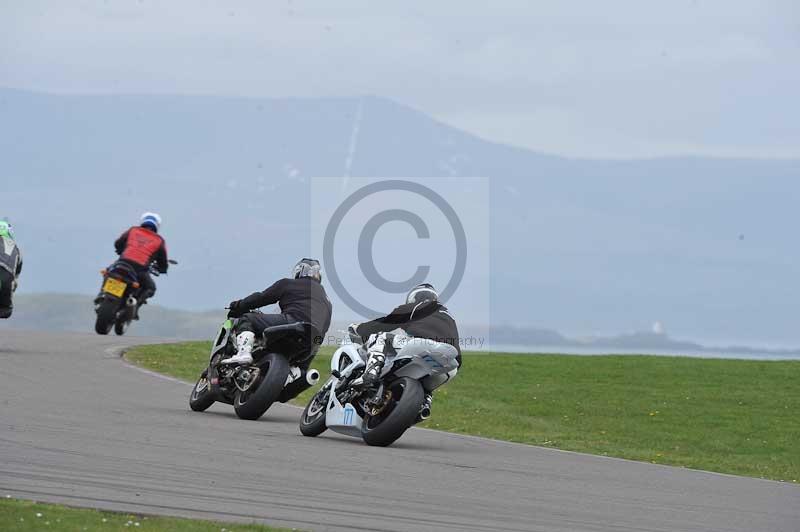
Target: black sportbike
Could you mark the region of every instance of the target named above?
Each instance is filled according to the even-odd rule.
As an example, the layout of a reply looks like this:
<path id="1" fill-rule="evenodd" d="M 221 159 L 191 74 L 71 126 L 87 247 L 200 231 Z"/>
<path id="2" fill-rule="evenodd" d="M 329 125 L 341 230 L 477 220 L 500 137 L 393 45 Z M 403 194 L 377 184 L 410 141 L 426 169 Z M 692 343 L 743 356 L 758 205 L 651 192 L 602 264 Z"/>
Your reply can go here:
<path id="1" fill-rule="evenodd" d="M 101 335 L 107 335 L 113 328 L 116 335 L 123 335 L 127 330 L 130 324 L 138 315 L 138 310 L 141 305 L 141 293 L 142 289 L 135 269 L 126 262 L 119 260 L 106 269 L 100 270 L 103 277 L 103 282 L 100 293 L 94 301 L 96 315 L 95 331 Z M 154 276 L 159 276 L 159 273 L 152 264 L 148 271 Z M 177 264 L 177 261 L 169 260 L 169 264 Z"/>
<path id="2" fill-rule="evenodd" d="M 227 319 L 223 324 L 212 348 L 208 367 L 202 372 L 191 393 L 189 402 L 191 410 L 203 412 L 216 402 L 232 404 L 239 419 L 258 420 L 275 401 L 286 402 L 318 382 L 320 373 L 314 369 L 308 369 L 321 342 L 321 337 L 309 323 L 301 322 L 270 327 L 257 339 L 252 353 L 254 361 L 249 365 L 227 365 L 219 362 L 234 355 L 237 351 L 234 332 L 240 319 Z"/>

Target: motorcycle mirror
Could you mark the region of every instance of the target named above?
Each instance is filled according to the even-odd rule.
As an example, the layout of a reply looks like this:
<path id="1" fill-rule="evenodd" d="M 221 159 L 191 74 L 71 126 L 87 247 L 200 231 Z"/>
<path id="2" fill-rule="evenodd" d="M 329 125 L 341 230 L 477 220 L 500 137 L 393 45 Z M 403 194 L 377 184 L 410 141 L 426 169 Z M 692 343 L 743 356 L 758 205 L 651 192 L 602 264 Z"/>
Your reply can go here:
<path id="1" fill-rule="evenodd" d="M 178 261 L 172 259 L 168 259 L 168 261 L 170 264 L 177 265 L 178 263 Z"/>

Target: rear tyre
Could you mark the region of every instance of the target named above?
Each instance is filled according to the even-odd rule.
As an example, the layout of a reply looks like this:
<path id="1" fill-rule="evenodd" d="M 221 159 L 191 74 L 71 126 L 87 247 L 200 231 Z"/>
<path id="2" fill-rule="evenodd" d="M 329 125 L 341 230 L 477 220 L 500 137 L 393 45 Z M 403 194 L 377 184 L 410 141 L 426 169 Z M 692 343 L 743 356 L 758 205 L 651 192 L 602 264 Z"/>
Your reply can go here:
<path id="1" fill-rule="evenodd" d="M 257 382 L 253 383 L 247 391 L 243 392 L 237 389 L 234 399 L 234 409 L 239 418 L 247 420 L 258 420 L 278 398 L 286 382 L 289 372 L 289 362 L 282 354 L 270 353 L 258 364 L 261 369 L 262 374 Z"/>
<path id="2" fill-rule="evenodd" d="M 421 384 L 416 380 L 409 377 L 403 377 L 387 384 L 387 391 L 392 395 L 383 411 L 375 416 L 365 415 L 361 431 L 363 439 L 368 445 L 384 447 L 390 445 L 400 437 L 415 421 L 424 400 L 424 391 Z"/>
<path id="3" fill-rule="evenodd" d="M 314 395 L 305 408 L 302 414 L 299 426 L 301 432 L 304 436 L 311 437 L 315 437 L 321 434 L 327 430 L 326 419 L 326 414 L 329 394 L 329 390 L 324 392 L 321 390 Z"/>
<path id="4" fill-rule="evenodd" d="M 95 331 L 101 335 L 107 335 L 114 325 L 116 314 L 117 302 L 113 300 L 104 299 L 97 308 L 97 317 L 95 325 Z"/>
<path id="5" fill-rule="evenodd" d="M 198 412 L 202 412 L 208 409 L 215 401 L 211 396 L 210 384 L 204 372 L 197 381 L 191 393 L 189 403 L 191 410 Z"/>

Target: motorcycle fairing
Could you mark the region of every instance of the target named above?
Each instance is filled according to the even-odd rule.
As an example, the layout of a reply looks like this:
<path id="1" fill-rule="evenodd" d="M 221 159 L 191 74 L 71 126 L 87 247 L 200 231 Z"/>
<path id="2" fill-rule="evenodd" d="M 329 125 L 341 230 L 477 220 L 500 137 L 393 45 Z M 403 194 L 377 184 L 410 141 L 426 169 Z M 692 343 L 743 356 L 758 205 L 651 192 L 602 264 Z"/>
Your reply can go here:
<path id="1" fill-rule="evenodd" d="M 232 333 L 234 325 L 237 320 L 227 319 L 222 325 L 220 330 L 212 347 L 209 360 L 210 363 L 216 354 L 221 350 L 224 350 Z"/>
<path id="2" fill-rule="evenodd" d="M 354 370 L 365 366 L 366 356 L 355 344 L 347 344 L 337 349 L 331 360 L 331 370 L 334 371 L 339 370 L 341 362 L 342 356 L 346 355 L 351 362 L 339 371 L 341 377 L 348 377 Z"/>
<path id="3" fill-rule="evenodd" d="M 391 372 L 398 377 L 408 377 L 418 380 L 431 376 L 446 374 L 458 368 L 457 357 L 458 353 L 455 347 L 448 344 L 422 339 L 411 339 L 400 350 L 396 356 L 387 358 L 382 377 Z M 397 366 L 401 367 L 395 370 Z"/>
<path id="4" fill-rule="evenodd" d="M 207 378 L 209 382 L 210 391 L 219 402 L 231 402 L 225 396 L 219 383 L 219 374 L 217 371 L 216 364 L 212 363 L 213 359 L 221 352 L 225 350 L 237 319 L 227 319 L 222 325 L 211 350 Z"/>
<path id="5" fill-rule="evenodd" d="M 336 393 L 331 393 L 326 408 L 326 426 L 336 432 L 351 436 L 360 437 L 363 420 L 350 402 L 344 405 L 336 398 Z M 335 391 L 341 380 L 345 380 L 356 370 L 365 366 L 364 355 L 356 344 L 346 344 L 338 349 L 331 358 L 331 371 L 338 371 L 341 378 L 330 376 L 330 390 Z M 343 355 L 351 362 L 339 370 Z"/>
<path id="6" fill-rule="evenodd" d="M 355 407 L 349 402 L 344 405 L 340 403 L 334 394 L 330 394 L 330 397 L 326 412 L 326 426 L 333 431 L 343 434 L 360 438 L 363 421 Z"/>

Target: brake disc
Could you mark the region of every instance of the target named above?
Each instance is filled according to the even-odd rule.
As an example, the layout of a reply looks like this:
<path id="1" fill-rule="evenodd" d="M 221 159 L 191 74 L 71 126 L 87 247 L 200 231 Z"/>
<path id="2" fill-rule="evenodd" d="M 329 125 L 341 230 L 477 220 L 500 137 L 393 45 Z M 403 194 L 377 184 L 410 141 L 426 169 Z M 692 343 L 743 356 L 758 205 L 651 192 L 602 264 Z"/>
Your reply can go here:
<path id="1" fill-rule="evenodd" d="M 369 411 L 371 416 L 377 416 L 381 414 L 386 408 L 391 400 L 392 394 L 390 389 L 385 389 L 382 398 L 378 403 L 377 399 L 376 401 L 370 400 L 366 402 L 366 405 L 369 406 Z"/>

